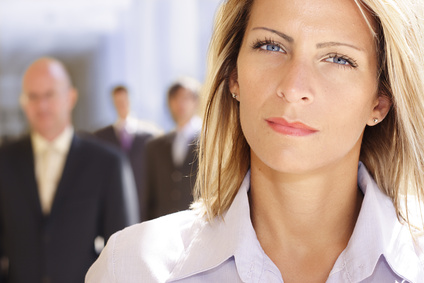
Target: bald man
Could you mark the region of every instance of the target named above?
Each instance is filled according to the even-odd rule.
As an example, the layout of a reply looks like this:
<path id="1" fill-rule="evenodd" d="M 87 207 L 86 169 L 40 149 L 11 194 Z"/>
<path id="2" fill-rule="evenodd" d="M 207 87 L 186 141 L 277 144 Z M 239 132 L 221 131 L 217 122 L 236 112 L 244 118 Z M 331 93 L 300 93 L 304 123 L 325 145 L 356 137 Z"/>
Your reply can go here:
<path id="1" fill-rule="evenodd" d="M 3 278 L 0 282 L 21 283 L 50 283 L 83 282 L 85 273 L 97 257 L 94 242 L 99 235 L 107 240 L 112 233 L 138 221 L 138 205 L 132 172 L 126 158 L 118 150 L 75 135 L 71 122 L 71 114 L 77 100 L 77 92 L 72 86 L 68 73 L 60 62 L 52 58 L 41 58 L 29 66 L 24 75 L 22 83 L 21 105 L 30 125 L 31 133 L 20 140 L 0 148 L 0 250 Z"/>

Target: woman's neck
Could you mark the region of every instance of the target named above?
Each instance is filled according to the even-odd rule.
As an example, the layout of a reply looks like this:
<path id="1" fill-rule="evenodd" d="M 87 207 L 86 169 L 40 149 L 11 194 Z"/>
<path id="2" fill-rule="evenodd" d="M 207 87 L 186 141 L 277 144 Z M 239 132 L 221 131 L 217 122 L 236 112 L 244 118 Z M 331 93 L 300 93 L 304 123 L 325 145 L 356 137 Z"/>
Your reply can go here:
<path id="1" fill-rule="evenodd" d="M 314 278 L 318 282 L 324 282 L 332 268 L 338 256 L 346 247 L 354 228 L 362 202 L 362 194 L 357 187 L 357 163 L 350 166 L 334 166 L 335 168 L 323 168 L 313 173 L 298 175 L 283 174 L 260 164 L 260 160 L 253 160 L 257 158 L 252 154 L 250 202 L 252 222 L 259 240 L 264 250 L 280 270 L 285 282 L 316 282 L 308 280 Z M 307 277 L 309 272 L 312 277 Z M 322 274 L 321 279 L 317 274 Z"/>

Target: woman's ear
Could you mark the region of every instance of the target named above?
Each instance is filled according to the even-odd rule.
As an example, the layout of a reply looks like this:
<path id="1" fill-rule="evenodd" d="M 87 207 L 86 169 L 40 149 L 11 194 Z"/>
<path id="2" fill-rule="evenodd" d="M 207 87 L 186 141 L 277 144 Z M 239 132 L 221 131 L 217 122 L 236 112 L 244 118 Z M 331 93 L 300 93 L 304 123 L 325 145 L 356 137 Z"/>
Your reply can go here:
<path id="1" fill-rule="evenodd" d="M 229 82 L 229 89 L 233 97 L 234 98 L 238 100 L 239 100 L 240 94 L 240 90 L 238 81 L 238 77 L 237 68 L 234 68 L 232 72 L 230 73 Z"/>
<path id="2" fill-rule="evenodd" d="M 367 124 L 367 125 L 372 126 L 373 126 L 379 123 L 385 118 L 389 111 L 392 106 L 392 102 L 390 98 L 385 94 L 379 94 L 376 100 L 374 107 L 372 111 L 372 114 Z"/>

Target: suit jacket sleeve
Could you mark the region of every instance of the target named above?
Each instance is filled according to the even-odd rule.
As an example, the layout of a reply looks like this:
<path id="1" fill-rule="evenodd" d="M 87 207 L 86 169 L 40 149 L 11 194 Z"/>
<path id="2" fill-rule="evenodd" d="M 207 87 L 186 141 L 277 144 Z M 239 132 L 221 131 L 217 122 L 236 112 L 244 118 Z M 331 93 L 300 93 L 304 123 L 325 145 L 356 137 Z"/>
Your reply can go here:
<path id="1" fill-rule="evenodd" d="M 120 155 L 115 164 L 110 164 L 111 171 L 108 180 L 104 198 L 103 211 L 103 236 L 106 240 L 115 232 L 129 226 L 139 222 L 139 211 L 137 194 L 133 174 L 129 163 L 125 156 Z"/>

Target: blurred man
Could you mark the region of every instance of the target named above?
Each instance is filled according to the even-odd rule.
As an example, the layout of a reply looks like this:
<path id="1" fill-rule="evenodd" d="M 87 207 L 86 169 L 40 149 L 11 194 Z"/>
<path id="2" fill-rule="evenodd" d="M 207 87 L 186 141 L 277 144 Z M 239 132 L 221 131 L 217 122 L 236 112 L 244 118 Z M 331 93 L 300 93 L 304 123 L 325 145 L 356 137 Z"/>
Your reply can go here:
<path id="1" fill-rule="evenodd" d="M 114 149 L 76 136 L 71 123 L 71 114 L 77 99 L 77 94 L 71 83 L 67 72 L 60 62 L 51 58 L 41 58 L 30 65 L 23 77 L 21 103 L 31 128 L 31 134 L 0 149 L 0 253 L 7 266 L 7 282 L 20 283 L 50 283 L 83 282 L 85 273 L 97 257 L 94 246 L 94 239 L 100 236 L 107 240 L 112 233 L 138 221 L 138 210 L 132 173 L 125 157 Z"/>
<path id="2" fill-rule="evenodd" d="M 126 154 L 130 161 L 133 171 L 137 188 L 140 212 L 140 219 L 143 221 L 147 219 L 147 196 L 145 186 L 145 150 L 146 142 L 153 137 L 162 133 L 156 126 L 151 123 L 139 120 L 130 115 L 130 105 L 128 89 L 120 84 L 112 89 L 112 97 L 118 116 L 117 121 L 113 124 L 101 129 L 94 133 L 95 136 L 123 150 Z"/>
<path id="3" fill-rule="evenodd" d="M 147 145 L 147 184 L 149 191 L 149 218 L 154 218 L 174 212 L 187 209 L 192 201 L 192 190 L 195 182 L 195 178 L 197 171 L 197 162 L 195 158 L 195 153 L 198 136 L 201 128 L 201 119 L 196 115 L 198 110 L 200 83 L 190 78 L 183 78 L 172 84 L 168 91 L 168 102 L 171 114 L 176 124 L 177 129 L 161 137 L 151 140 Z"/>

